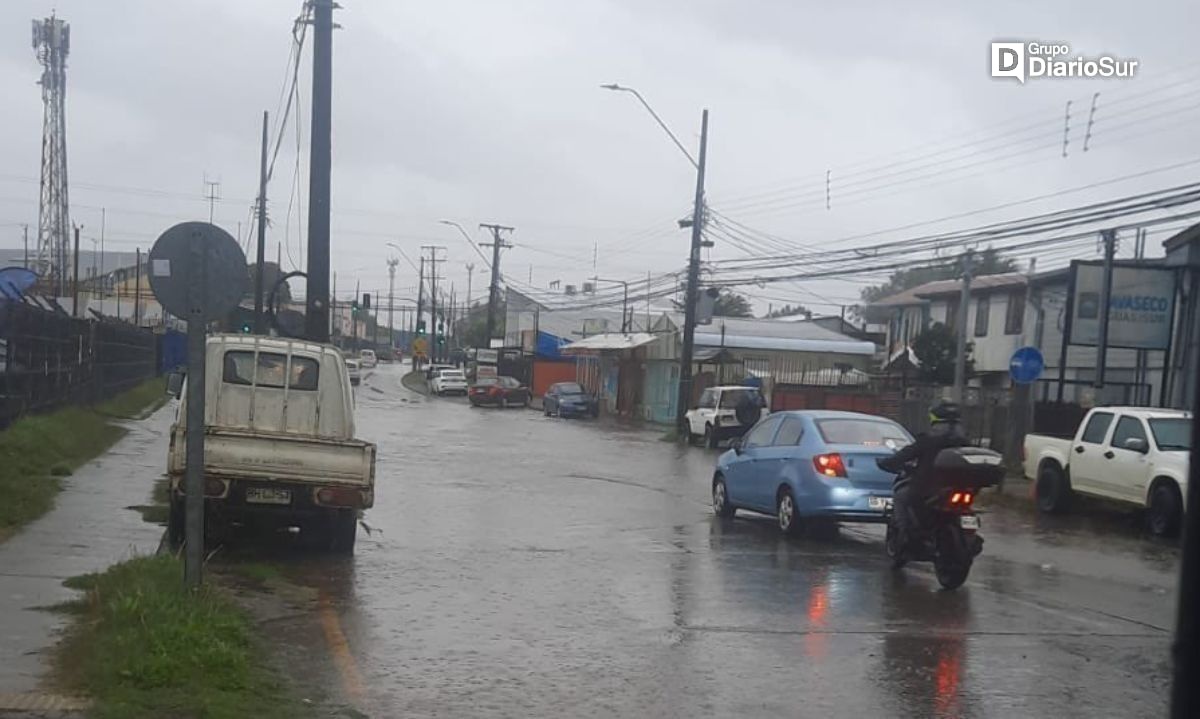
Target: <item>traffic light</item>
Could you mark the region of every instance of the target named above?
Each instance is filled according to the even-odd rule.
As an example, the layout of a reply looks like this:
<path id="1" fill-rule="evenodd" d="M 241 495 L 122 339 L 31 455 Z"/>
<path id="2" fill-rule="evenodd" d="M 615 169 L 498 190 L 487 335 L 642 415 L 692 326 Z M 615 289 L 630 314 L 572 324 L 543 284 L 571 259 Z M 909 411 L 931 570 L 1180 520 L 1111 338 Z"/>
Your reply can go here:
<path id="1" fill-rule="evenodd" d="M 252 333 L 252 325 L 248 321 L 241 323 L 241 333 L 248 334 Z"/>
<path id="2" fill-rule="evenodd" d="M 426 324 L 425 320 L 418 320 L 416 330 L 417 335 L 422 336 L 426 335 Z"/>
<path id="3" fill-rule="evenodd" d="M 357 299 L 351 301 L 351 308 L 352 314 L 357 314 L 359 310 L 359 303 Z"/>
<path id="4" fill-rule="evenodd" d="M 371 295 L 368 293 L 364 293 L 362 299 L 362 308 L 366 310 L 371 309 Z"/>

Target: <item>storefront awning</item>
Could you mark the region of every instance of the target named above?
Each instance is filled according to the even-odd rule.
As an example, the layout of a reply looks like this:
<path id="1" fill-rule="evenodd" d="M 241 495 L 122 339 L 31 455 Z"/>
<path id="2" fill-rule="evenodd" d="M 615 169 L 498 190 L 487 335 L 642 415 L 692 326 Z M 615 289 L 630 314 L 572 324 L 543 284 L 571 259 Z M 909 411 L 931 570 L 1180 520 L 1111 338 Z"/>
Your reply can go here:
<path id="1" fill-rule="evenodd" d="M 560 351 L 567 355 L 618 351 L 633 349 L 653 342 L 658 336 L 648 333 L 604 333 L 581 339 L 564 346 Z"/>

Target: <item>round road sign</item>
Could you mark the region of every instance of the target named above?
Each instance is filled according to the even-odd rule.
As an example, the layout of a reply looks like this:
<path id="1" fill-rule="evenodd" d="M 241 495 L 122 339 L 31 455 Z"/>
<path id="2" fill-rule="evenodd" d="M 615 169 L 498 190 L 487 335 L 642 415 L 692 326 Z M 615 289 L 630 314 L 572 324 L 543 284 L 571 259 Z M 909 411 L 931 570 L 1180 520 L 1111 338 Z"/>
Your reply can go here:
<path id="1" fill-rule="evenodd" d="M 169 228 L 156 241 L 149 254 L 149 283 L 154 294 L 165 310 L 184 319 L 194 318 L 206 321 L 215 319 L 237 306 L 245 294 L 248 274 L 245 256 L 236 240 L 223 229 L 206 222 L 184 222 Z"/>
<path id="2" fill-rule="evenodd" d="M 1034 347 L 1022 347 L 1014 352 L 1010 360 L 1010 375 L 1014 382 L 1021 384 L 1029 384 L 1035 382 L 1040 376 L 1044 369 L 1044 359 L 1040 351 Z"/>

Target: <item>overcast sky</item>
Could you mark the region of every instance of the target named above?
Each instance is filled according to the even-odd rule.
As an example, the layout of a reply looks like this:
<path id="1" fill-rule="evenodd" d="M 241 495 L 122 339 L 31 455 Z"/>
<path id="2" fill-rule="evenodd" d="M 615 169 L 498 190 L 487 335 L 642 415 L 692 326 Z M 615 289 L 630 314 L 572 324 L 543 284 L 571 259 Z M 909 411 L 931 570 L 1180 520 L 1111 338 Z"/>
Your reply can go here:
<path id="1" fill-rule="evenodd" d="M 689 211 L 695 181 L 692 167 L 631 95 L 601 90 L 599 83 L 619 82 L 639 89 L 689 149 L 697 145 L 701 108 L 710 109 L 708 198 L 713 208 L 751 227 L 811 246 L 835 246 L 841 237 L 922 222 L 1200 158 L 1196 128 L 1200 54 L 1193 35 L 1200 16 L 1196 2 L 827 3 L 694 0 L 527 0 L 419 3 L 400 0 L 342 0 L 334 46 L 333 177 L 333 264 L 342 298 L 360 280 L 364 291 L 385 288 L 389 239 L 415 261 L 424 243 L 446 246 L 446 279 L 465 293 L 467 261 L 475 261 L 474 296 L 480 298 L 484 268 L 463 237 L 438 219 L 458 220 L 480 242 L 480 221 L 516 226 L 502 266 L 518 282 L 577 284 L 593 273 L 630 280 L 677 269 L 685 263 L 688 237 L 673 221 Z M 249 205 L 256 191 L 261 111 L 277 112 L 299 0 L 59 0 L 55 3 L 5 0 L 0 5 L 0 93 L 5 102 L 0 148 L 0 245 L 20 246 L 21 222 L 36 228 L 42 106 L 28 22 L 55 9 L 73 30 L 68 73 L 68 143 L 72 212 L 86 239 L 100 234 L 100 207 L 106 207 L 106 239 L 119 249 L 149 248 L 158 234 L 177 220 L 207 218 L 203 178 L 221 180 L 215 220 L 234 234 L 248 232 Z M 1134 80 L 999 80 L 989 77 L 989 42 L 999 39 L 1070 43 L 1073 52 L 1138 58 L 1140 72 Z M 1200 164 L 1066 196 L 907 231 L 962 227 L 1190 181 Z M 304 263 L 296 210 L 286 219 L 296 157 L 294 128 L 289 126 L 271 185 L 269 255 L 285 241 L 284 267 Z M 828 312 L 856 297 L 861 284 L 832 280 L 747 288 L 759 308 L 791 300 Z M 301 67 L 303 154 L 307 155 L 310 54 L 306 46 Z M 901 175 L 891 163 L 925 156 L 945 164 Z M 1088 153 L 1081 148 L 1091 95 L 1101 91 Z M 397 276 L 398 296 L 413 296 L 416 273 L 404 262 Z M 1074 100 L 1067 158 L 1059 146 L 1066 100 Z M 745 256 L 744 250 L 718 240 L 711 258 Z M 1003 137 L 1042 120 L 1044 129 Z M 824 197 L 826 171 L 831 172 L 830 210 Z M 302 178 L 300 198 L 307 212 L 307 180 Z"/>

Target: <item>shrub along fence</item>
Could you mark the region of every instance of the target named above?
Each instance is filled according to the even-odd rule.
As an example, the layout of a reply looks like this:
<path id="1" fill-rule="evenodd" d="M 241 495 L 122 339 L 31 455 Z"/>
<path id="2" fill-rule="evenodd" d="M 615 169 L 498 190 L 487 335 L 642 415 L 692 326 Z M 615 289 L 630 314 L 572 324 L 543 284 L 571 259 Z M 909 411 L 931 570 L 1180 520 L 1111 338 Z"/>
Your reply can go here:
<path id="1" fill-rule="evenodd" d="M 50 310 L 26 302 L 0 301 L 0 429 L 5 427 L 22 414 L 44 411 L 67 405 L 84 405 L 107 399 L 158 374 L 159 339 L 155 332 L 112 320 L 87 320 L 74 318 L 59 310 Z"/>

